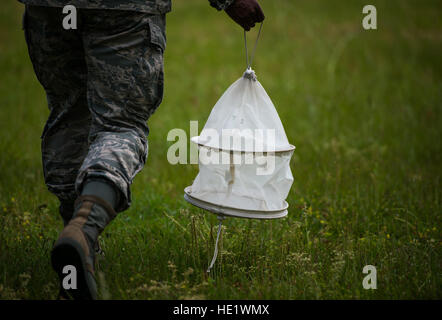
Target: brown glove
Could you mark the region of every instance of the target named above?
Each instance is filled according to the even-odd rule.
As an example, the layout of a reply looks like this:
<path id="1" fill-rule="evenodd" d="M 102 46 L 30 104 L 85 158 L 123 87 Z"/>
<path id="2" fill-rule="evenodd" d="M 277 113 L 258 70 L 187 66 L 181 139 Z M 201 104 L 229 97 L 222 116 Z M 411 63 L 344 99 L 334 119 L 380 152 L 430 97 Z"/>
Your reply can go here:
<path id="1" fill-rule="evenodd" d="M 256 0 L 235 0 L 229 7 L 225 9 L 226 13 L 237 23 L 241 26 L 247 31 L 248 31 L 255 26 L 255 23 L 262 22 L 265 17 L 263 12 L 261 8 Z"/>

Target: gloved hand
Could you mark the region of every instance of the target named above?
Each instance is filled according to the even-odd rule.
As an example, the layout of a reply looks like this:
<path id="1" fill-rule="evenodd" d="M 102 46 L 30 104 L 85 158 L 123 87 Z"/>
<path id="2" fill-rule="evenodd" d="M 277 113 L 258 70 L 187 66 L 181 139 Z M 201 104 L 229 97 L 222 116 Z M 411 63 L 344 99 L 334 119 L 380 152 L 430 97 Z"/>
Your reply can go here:
<path id="1" fill-rule="evenodd" d="M 243 27 L 247 31 L 248 31 L 255 26 L 255 23 L 262 22 L 265 17 L 263 12 L 261 8 L 256 0 L 235 0 L 229 7 L 225 9 L 226 13 L 237 23 Z"/>

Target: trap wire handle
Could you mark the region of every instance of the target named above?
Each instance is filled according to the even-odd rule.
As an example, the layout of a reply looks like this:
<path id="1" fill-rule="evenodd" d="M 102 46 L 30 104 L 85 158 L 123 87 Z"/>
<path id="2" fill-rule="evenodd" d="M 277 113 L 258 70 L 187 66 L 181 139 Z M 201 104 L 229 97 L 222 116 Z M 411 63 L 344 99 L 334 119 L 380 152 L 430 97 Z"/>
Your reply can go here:
<path id="1" fill-rule="evenodd" d="M 261 22 L 255 43 L 250 60 L 249 59 L 247 43 L 246 30 L 244 30 L 244 38 L 246 57 L 246 61 L 247 69 L 250 69 L 252 64 L 256 49 L 257 45 L 259 39 L 263 24 L 263 22 Z"/>
<path id="2" fill-rule="evenodd" d="M 214 265 L 215 262 L 218 254 L 218 244 L 222 228 L 222 222 L 225 218 L 224 216 L 220 215 L 217 216 L 217 217 L 219 221 L 217 235 L 215 246 L 214 253 L 212 260 L 207 270 L 207 273 L 210 273 L 211 270 Z"/>

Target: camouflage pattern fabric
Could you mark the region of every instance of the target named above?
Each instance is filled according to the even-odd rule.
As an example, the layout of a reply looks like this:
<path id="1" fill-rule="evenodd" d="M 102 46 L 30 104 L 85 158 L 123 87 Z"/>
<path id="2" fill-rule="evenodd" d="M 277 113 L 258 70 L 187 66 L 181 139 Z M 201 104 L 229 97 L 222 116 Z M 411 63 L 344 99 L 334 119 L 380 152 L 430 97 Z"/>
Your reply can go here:
<path id="1" fill-rule="evenodd" d="M 78 12 L 78 30 L 64 30 L 62 26 L 62 8 L 27 6 L 23 21 L 28 50 L 36 75 L 46 92 L 50 114 L 42 135 L 42 157 L 45 181 L 48 189 L 56 195 L 62 203 L 72 203 L 78 195 L 85 180 L 89 178 L 106 179 L 120 191 L 120 202 L 115 211 L 119 212 L 129 208 L 131 200 L 130 186 L 135 176 L 144 166 L 148 149 L 147 139 L 148 127 L 146 122 L 161 102 L 163 94 L 163 52 L 165 48 L 165 15 L 153 15 L 142 12 L 111 10 L 83 10 Z"/>
<path id="2" fill-rule="evenodd" d="M 224 10 L 230 6 L 235 0 L 209 0 L 211 6 L 215 8 L 220 11 L 220 10 Z"/>
<path id="3" fill-rule="evenodd" d="M 72 5 L 79 9 L 108 9 L 123 10 L 136 11 L 155 14 L 163 14 L 169 12 L 171 9 L 171 0 L 18 0 L 21 2 L 28 5 L 55 7 L 63 7 L 66 5 Z"/>
<path id="4" fill-rule="evenodd" d="M 23 3 L 30 5 L 56 7 L 62 7 L 66 5 L 73 5 L 77 8 L 96 9 L 107 9 L 130 10 L 143 12 L 157 14 L 163 14 L 169 12 L 171 9 L 171 0 L 18 0 Z M 211 6 L 212 6 L 218 10 L 225 10 L 235 0 L 209 0 Z"/>

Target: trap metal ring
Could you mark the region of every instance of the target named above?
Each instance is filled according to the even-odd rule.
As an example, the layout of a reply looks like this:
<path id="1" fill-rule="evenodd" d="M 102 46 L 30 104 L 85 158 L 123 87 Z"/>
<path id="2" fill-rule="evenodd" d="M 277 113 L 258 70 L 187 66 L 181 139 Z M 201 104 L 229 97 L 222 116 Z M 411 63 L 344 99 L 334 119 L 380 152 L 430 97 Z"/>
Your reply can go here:
<path id="1" fill-rule="evenodd" d="M 185 193 L 184 198 L 186 201 L 193 205 L 218 215 L 253 219 L 276 219 L 285 217 L 288 213 L 288 204 L 285 200 L 283 203 L 284 204 L 282 208 L 277 210 L 270 210 L 266 211 L 258 210 L 249 210 L 230 207 L 217 204 L 202 200 L 198 198 L 191 195 L 191 187 L 189 186 L 184 189 Z"/>

